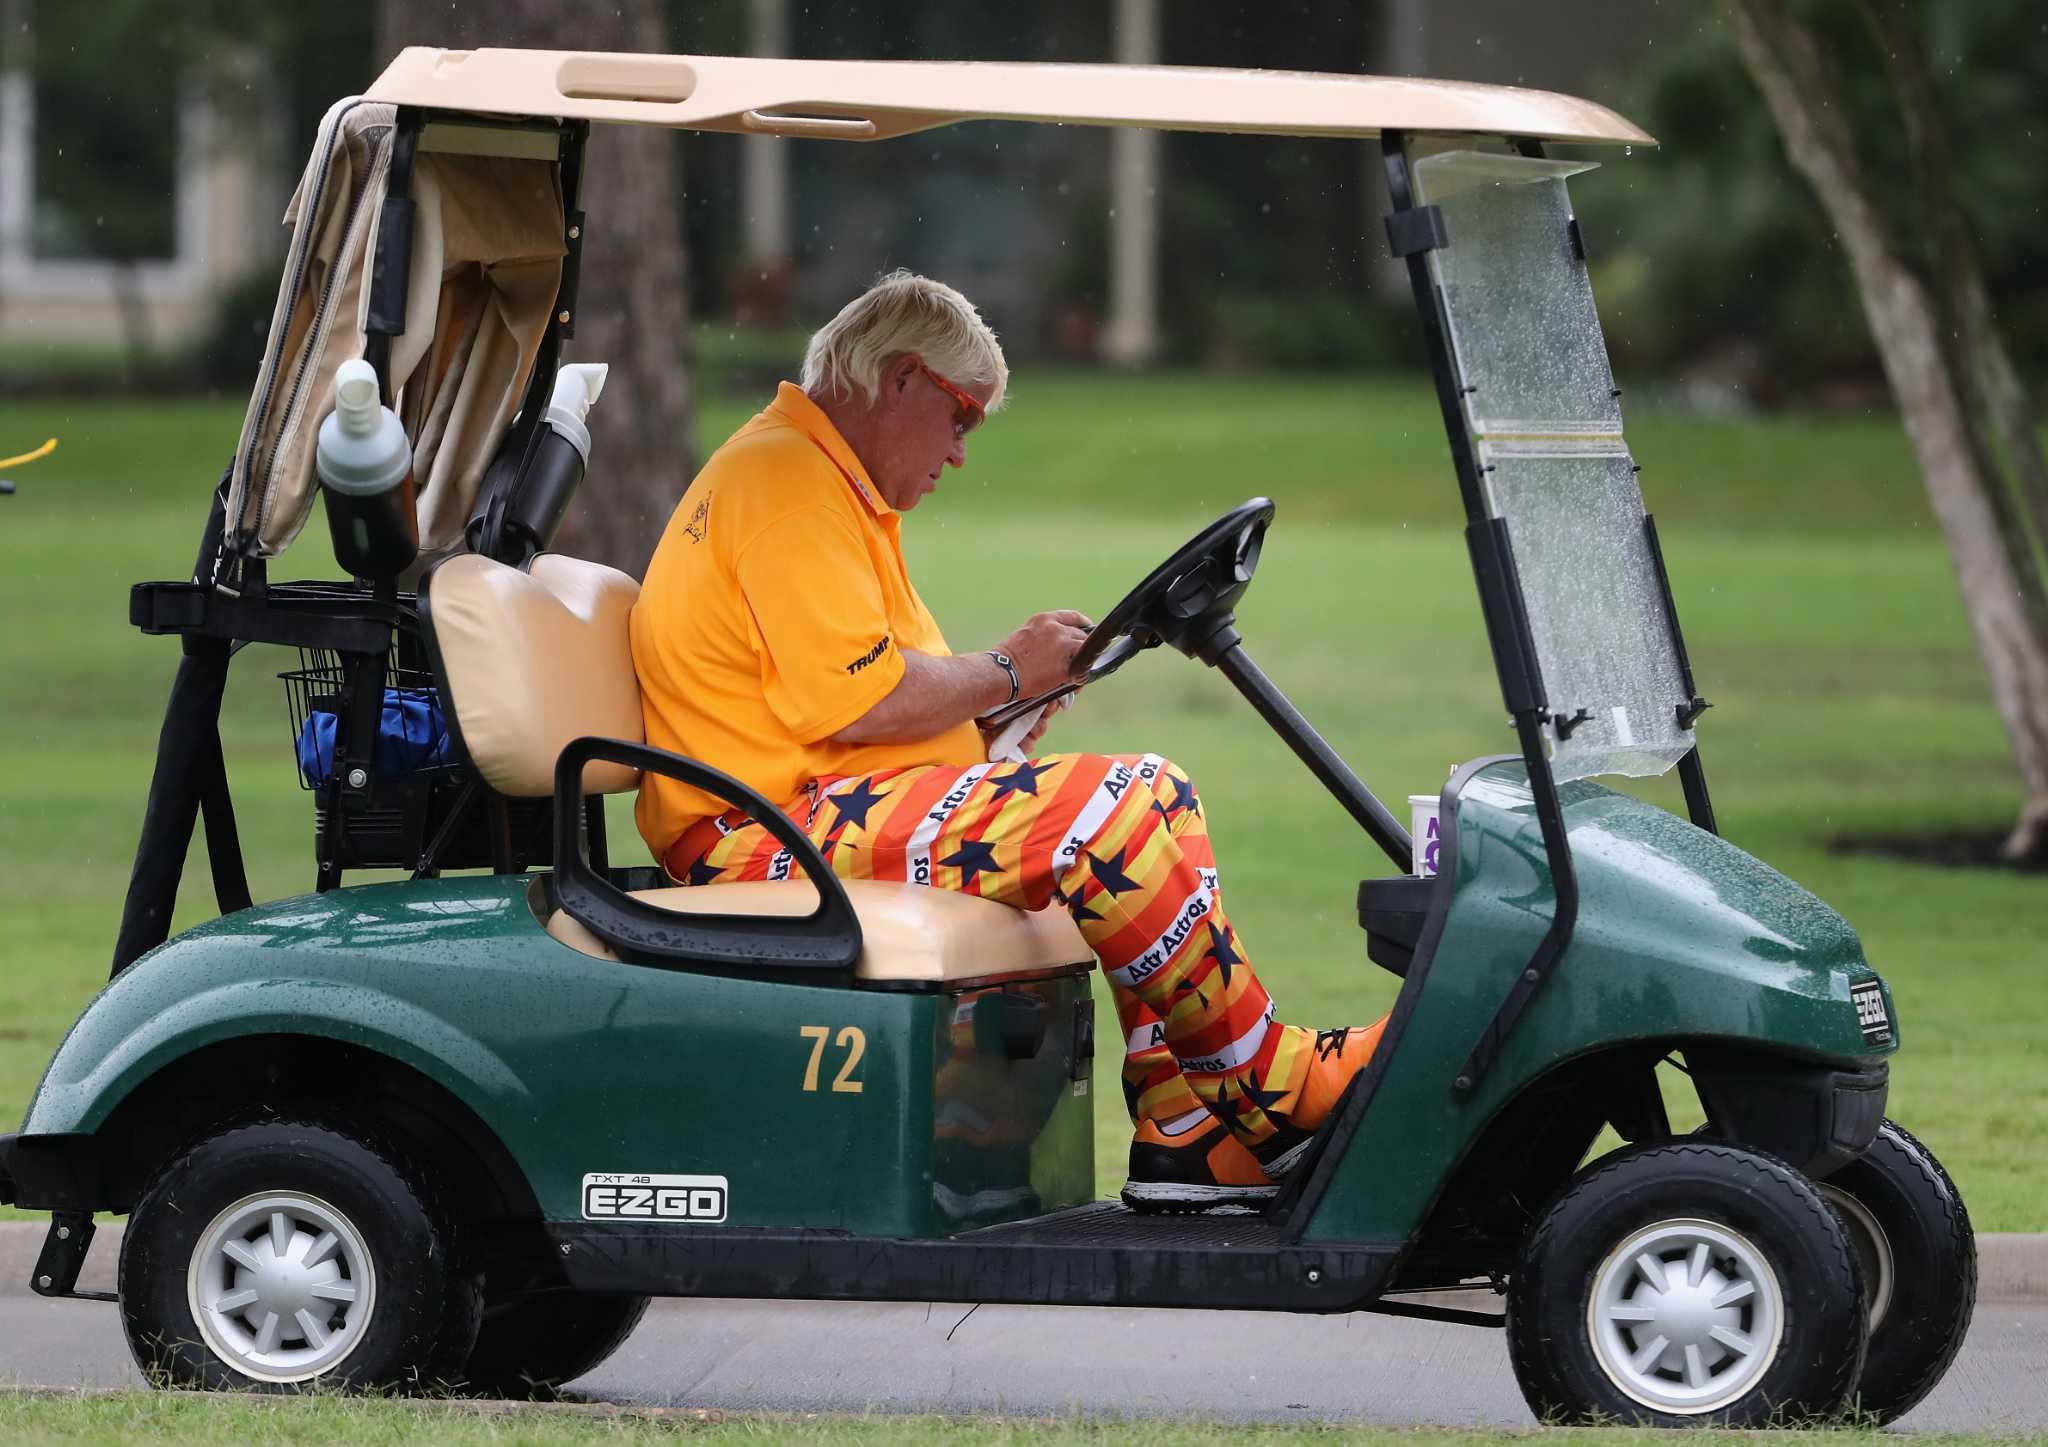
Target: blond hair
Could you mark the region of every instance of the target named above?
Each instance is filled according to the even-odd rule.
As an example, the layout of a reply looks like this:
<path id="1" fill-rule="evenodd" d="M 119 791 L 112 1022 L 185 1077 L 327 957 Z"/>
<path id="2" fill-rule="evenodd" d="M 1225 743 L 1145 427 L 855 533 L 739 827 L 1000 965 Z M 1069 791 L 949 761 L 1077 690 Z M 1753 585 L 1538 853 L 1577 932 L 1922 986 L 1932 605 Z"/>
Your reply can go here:
<path id="1" fill-rule="evenodd" d="M 992 385 L 986 412 L 995 412 L 1003 405 L 1008 368 L 995 335 L 964 295 L 946 284 L 900 269 L 885 274 L 814 334 L 807 347 L 801 378 L 802 389 L 815 397 L 847 398 L 855 395 L 871 405 L 878 395 L 882 369 L 889 358 L 915 352 L 932 370 L 961 386 Z"/>

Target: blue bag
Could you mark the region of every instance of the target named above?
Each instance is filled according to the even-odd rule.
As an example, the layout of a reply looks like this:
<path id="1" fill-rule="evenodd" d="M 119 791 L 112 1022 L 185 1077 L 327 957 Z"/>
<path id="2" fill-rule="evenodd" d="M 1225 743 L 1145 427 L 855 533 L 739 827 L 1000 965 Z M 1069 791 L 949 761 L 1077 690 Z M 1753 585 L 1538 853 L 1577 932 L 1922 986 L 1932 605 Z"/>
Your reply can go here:
<path id="1" fill-rule="evenodd" d="M 374 760 L 379 774 L 384 776 L 452 763 L 452 747 L 436 691 L 386 688 Z M 330 712 L 317 710 L 310 712 L 295 744 L 298 764 L 307 783 L 315 788 L 329 781 L 333 773 L 336 716 Z"/>

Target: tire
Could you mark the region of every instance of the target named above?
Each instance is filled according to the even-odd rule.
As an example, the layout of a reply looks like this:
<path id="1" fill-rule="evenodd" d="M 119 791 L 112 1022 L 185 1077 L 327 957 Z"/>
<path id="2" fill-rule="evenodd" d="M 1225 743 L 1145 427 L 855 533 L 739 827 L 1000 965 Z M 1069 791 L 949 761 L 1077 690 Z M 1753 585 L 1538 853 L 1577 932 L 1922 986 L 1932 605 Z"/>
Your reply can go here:
<path id="1" fill-rule="evenodd" d="M 142 1195 L 129 1219 L 120 1261 L 122 1316 L 131 1351 L 146 1378 L 167 1387 L 272 1392 L 336 1388 L 387 1391 L 433 1388 L 453 1379 L 475 1340 L 481 1304 L 479 1278 L 461 1263 L 451 1221 L 428 1182 L 390 1148 L 355 1127 L 322 1121 L 269 1120 L 233 1126 L 201 1140 L 164 1167 Z"/>
<path id="2" fill-rule="evenodd" d="M 1938 1161 L 1907 1131 L 1887 1119 L 1865 1154 L 1834 1172 L 1819 1187 L 1843 1219 L 1860 1260 L 1870 1327 L 1868 1354 L 1851 1404 L 1862 1416 L 1888 1424 L 1918 1404 L 1944 1376 L 1959 1350 L 1970 1324 L 1976 1296 L 1977 1264 L 1973 1230 L 1960 1195 Z"/>
<path id="3" fill-rule="evenodd" d="M 1621 1151 L 1582 1172 L 1541 1216 L 1526 1243 L 1508 1295 L 1507 1331 L 1511 1362 L 1530 1410 L 1543 1422 L 1624 1421 L 1643 1425 L 1750 1427 L 1828 1419 L 1843 1410 L 1862 1367 L 1867 1335 L 1855 1261 L 1846 1230 L 1811 1182 L 1770 1156 L 1718 1143 L 1663 1143 Z"/>
<path id="4" fill-rule="evenodd" d="M 463 1376 L 463 1391 L 471 1396 L 550 1399 L 565 1384 L 593 1371 L 624 1343 L 646 1314 L 651 1299 L 644 1296 L 604 1296 L 559 1292 L 519 1294 L 500 1299 L 487 1298 L 480 1331 Z"/>

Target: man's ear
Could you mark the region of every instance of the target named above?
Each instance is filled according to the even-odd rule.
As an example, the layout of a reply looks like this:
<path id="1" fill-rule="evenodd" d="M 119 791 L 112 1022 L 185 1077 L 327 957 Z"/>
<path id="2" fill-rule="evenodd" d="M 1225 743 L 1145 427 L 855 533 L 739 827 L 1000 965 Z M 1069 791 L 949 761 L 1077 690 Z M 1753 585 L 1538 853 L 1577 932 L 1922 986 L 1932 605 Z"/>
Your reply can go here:
<path id="1" fill-rule="evenodd" d="M 918 371 L 919 361 L 915 354 L 905 353 L 898 356 L 884 367 L 882 375 L 882 389 L 885 402 L 892 404 L 900 400 Z"/>

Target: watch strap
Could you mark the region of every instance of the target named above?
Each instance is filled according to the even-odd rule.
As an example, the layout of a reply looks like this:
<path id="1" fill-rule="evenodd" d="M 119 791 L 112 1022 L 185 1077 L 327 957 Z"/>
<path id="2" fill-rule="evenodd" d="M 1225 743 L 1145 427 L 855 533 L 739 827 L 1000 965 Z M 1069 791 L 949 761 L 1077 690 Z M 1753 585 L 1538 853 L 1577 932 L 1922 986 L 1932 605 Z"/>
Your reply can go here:
<path id="1" fill-rule="evenodd" d="M 1008 655 L 998 650 L 985 650 L 986 655 L 996 662 L 1008 677 L 1010 688 L 1009 698 L 1004 701 L 1004 706 L 1015 702 L 1021 693 L 1021 680 L 1015 665 Z"/>

